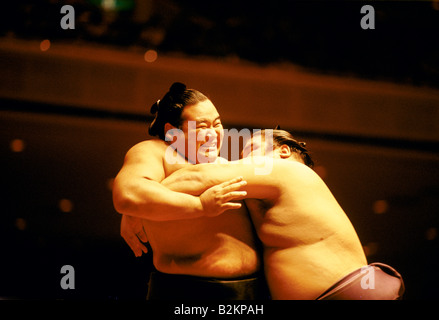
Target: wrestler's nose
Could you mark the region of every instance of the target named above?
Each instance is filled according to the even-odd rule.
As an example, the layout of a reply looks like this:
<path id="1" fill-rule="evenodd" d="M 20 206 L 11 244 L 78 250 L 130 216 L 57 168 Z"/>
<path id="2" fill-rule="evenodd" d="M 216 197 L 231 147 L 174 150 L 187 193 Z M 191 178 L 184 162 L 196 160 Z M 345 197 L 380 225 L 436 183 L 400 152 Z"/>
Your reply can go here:
<path id="1" fill-rule="evenodd" d="M 210 128 L 206 130 L 205 139 L 207 141 L 212 137 L 216 138 L 218 136 L 216 131 L 214 130 L 216 129 Z"/>

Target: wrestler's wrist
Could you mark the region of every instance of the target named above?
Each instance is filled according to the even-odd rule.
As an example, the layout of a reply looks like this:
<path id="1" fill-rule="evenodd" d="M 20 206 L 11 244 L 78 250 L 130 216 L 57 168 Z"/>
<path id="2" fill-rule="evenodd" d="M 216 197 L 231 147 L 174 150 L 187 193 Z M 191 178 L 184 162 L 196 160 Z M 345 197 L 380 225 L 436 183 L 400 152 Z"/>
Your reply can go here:
<path id="1" fill-rule="evenodd" d="M 201 198 L 198 196 L 193 196 L 194 203 L 193 206 L 193 210 L 194 218 L 201 217 L 205 215 L 205 212 Z"/>

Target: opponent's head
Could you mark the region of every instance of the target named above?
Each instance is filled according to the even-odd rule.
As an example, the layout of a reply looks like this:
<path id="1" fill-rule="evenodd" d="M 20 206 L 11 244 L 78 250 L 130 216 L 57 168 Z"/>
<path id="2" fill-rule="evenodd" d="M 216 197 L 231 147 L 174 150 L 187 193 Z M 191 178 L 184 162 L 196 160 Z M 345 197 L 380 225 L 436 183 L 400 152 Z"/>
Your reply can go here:
<path id="1" fill-rule="evenodd" d="M 297 141 L 288 131 L 277 129 L 273 130 L 261 130 L 254 133 L 249 141 L 244 146 L 242 154 L 243 157 L 256 156 L 264 156 L 301 162 L 310 167 L 313 167 L 314 163 L 306 148 L 306 143 Z"/>

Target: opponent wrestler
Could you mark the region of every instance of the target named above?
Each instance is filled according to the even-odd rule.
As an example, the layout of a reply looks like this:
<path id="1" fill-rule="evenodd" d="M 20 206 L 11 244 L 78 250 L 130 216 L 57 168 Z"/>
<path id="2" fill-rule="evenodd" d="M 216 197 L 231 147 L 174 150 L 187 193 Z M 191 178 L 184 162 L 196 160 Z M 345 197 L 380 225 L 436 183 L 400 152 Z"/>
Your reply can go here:
<path id="1" fill-rule="evenodd" d="M 363 299 L 380 300 L 397 299 L 401 297 L 404 290 L 402 279 L 393 268 L 382 264 L 373 264 L 368 266 L 360 241 L 350 221 L 325 184 L 314 171 L 303 163 L 312 164 L 304 145 L 296 142 L 287 132 L 274 130 L 274 149 L 266 146 L 266 142 L 261 136 L 253 138 L 244 148 L 244 154 L 251 156 L 256 154 L 274 158 L 271 174 L 263 175 L 255 175 L 255 169 L 260 163 L 245 161 L 250 158 L 227 164 L 205 164 L 193 166 L 177 171 L 162 182 L 163 185 L 175 191 L 199 194 L 210 187 L 218 192 L 229 187 L 217 185 L 235 177 L 241 176 L 248 183 L 243 189 L 248 193 L 246 203 L 258 235 L 264 246 L 264 268 L 272 299 L 329 299 L 358 300 Z M 217 195 L 212 194 L 212 201 L 219 201 L 222 197 L 221 193 Z"/>
<path id="2" fill-rule="evenodd" d="M 152 107 L 152 113 L 156 113 L 156 117 L 150 127 L 149 133 L 160 138 L 139 143 L 128 151 L 123 166 L 114 181 L 113 196 L 115 209 L 123 215 L 141 218 L 153 252 L 153 263 L 158 272 L 154 272 L 151 277 L 148 295 L 149 299 L 250 299 L 259 298 L 259 288 L 263 288 L 265 281 L 255 277 L 261 266 L 254 230 L 246 210 L 240 203 L 230 201 L 242 198 L 243 192 L 234 192 L 241 184 L 231 182 L 221 201 L 215 203 L 203 200 L 209 198 L 202 195 L 200 197 L 172 191 L 160 184 L 162 180 L 179 168 L 198 163 L 200 158 L 214 161 L 218 155 L 222 141 L 223 129 L 219 115 L 215 107 L 208 98 L 198 91 L 186 88 L 183 84 L 174 83 L 167 94 Z M 179 151 L 172 148 L 174 141 L 166 141 L 166 134 L 172 129 L 184 133 L 185 145 Z M 197 141 L 193 153 L 187 152 L 190 148 L 189 138 L 193 134 L 197 137 L 204 136 L 205 140 Z M 191 128 L 190 121 L 196 124 L 196 128 Z"/>

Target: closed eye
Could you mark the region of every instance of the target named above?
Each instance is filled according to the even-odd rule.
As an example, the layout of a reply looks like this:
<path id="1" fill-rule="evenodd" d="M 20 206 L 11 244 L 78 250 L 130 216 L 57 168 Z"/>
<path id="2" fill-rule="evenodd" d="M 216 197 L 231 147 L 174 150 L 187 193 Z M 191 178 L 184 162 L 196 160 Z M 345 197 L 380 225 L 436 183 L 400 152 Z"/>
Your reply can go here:
<path id="1" fill-rule="evenodd" d="M 208 127 L 206 123 L 198 123 L 196 127 L 198 129 L 206 129 Z"/>

